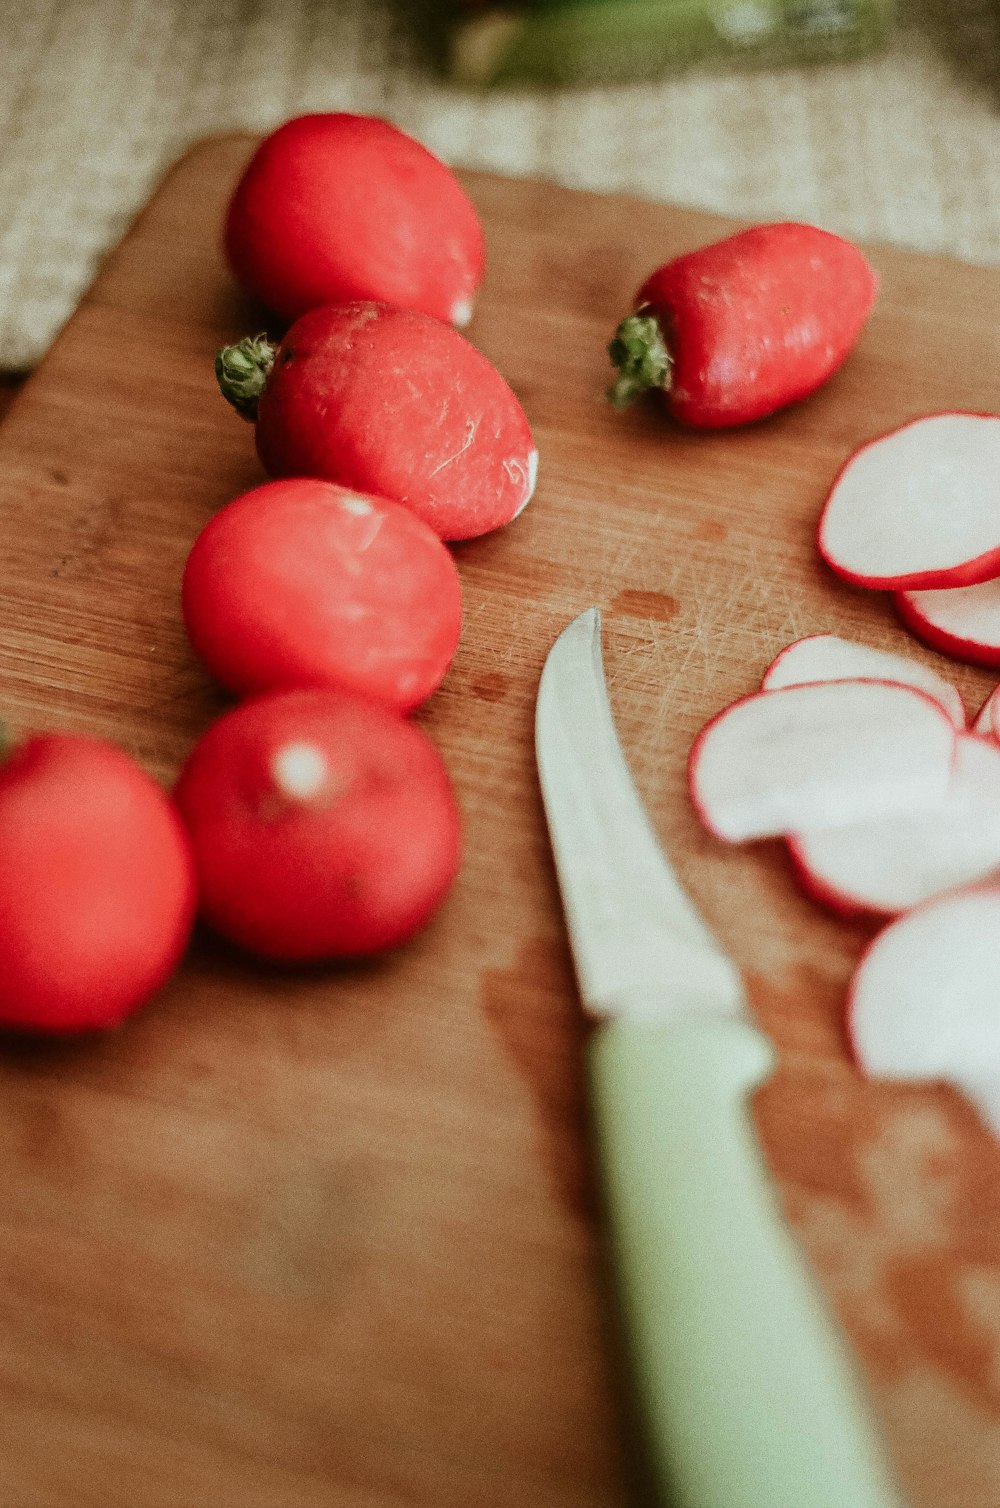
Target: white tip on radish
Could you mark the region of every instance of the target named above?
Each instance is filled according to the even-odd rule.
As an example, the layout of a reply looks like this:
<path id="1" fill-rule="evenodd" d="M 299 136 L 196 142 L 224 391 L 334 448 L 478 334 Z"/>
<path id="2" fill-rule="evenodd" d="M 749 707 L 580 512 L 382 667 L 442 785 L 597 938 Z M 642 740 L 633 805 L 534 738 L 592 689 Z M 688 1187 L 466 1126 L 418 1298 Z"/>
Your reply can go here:
<path id="1" fill-rule="evenodd" d="M 452 323 L 461 330 L 468 326 L 471 321 L 473 312 L 473 304 L 471 299 L 463 298 L 456 301 L 452 308 L 451 315 Z"/>
<path id="2" fill-rule="evenodd" d="M 328 779 L 328 765 L 324 752 L 314 745 L 306 742 L 288 743 L 277 750 L 271 761 L 271 773 L 278 790 L 287 797 L 297 800 L 309 800 L 323 789 Z"/>
<path id="3" fill-rule="evenodd" d="M 374 510 L 372 502 L 363 497 L 352 494 L 342 496 L 339 500 L 339 505 L 342 511 L 358 516 L 369 516 Z"/>
<path id="4" fill-rule="evenodd" d="M 918 419 L 863 446 L 850 457 L 836 477 L 824 508 L 819 529 L 819 551 L 834 571 L 854 583 L 870 587 L 903 590 L 966 586 L 1000 574 L 1000 415 L 941 413 Z"/>
<path id="5" fill-rule="evenodd" d="M 1000 580 L 990 580 L 977 585 L 940 590 L 896 592 L 894 601 L 901 618 L 914 634 L 932 647 L 955 659 L 987 666 L 1000 666 Z"/>
<path id="6" fill-rule="evenodd" d="M 534 495 L 537 479 L 539 455 L 537 449 L 532 449 L 529 453 L 527 459 L 527 488 L 525 497 L 519 506 L 511 521 L 523 512 Z"/>
<path id="7" fill-rule="evenodd" d="M 955 892 L 908 913 L 883 930 L 864 953 L 853 978 L 848 1005 L 848 1027 L 856 1060 L 868 1074 L 892 1079 L 949 1081 L 964 1091 L 996 1133 L 1000 1134 L 1000 955 L 996 941 L 1000 935 L 1000 888 L 984 887 Z"/>
<path id="8" fill-rule="evenodd" d="M 804 889 L 815 898 L 842 912 L 899 913 L 954 888 L 974 883 L 1000 869 L 1000 745 L 970 734 L 960 734 L 949 786 L 940 804 L 919 813 L 902 814 L 840 829 L 794 834 L 788 843 Z"/>
<path id="9" fill-rule="evenodd" d="M 957 688 L 933 670 L 905 657 L 847 640 L 832 634 L 818 634 L 799 639 L 782 650 L 769 667 L 762 680 L 762 689 L 769 690 L 810 683 L 859 679 L 878 679 L 916 687 L 939 701 L 958 729 L 965 729 L 966 715 L 962 698 Z"/>
<path id="10" fill-rule="evenodd" d="M 934 805 L 944 797 L 955 749 L 956 728 L 939 703 L 915 688 L 878 681 L 855 680 L 794 686 L 749 696 L 724 710 L 704 728 L 694 744 L 688 765 L 691 797 L 703 821 L 718 836 L 733 842 L 800 831 L 843 826 Z"/>

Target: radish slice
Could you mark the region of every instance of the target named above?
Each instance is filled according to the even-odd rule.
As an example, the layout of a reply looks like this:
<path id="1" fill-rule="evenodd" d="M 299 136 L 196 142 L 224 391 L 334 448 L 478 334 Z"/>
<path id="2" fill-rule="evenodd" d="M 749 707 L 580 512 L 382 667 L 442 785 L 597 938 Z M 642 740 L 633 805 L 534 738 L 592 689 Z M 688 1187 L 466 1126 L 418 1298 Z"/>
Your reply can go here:
<path id="1" fill-rule="evenodd" d="M 819 531 L 819 551 L 834 571 L 852 582 L 869 587 L 902 590 L 968 586 L 1000 574 L 1000 415 L 941 413 L 918 419 L 863 446 L 850 457 L 835 479 L 823 511 Z"/>
<path id="2" fill-rule="evenodd" d="M 912 911 L 883 930 L 870 945 L 854 973 L 848 1003 L 848 1027 L 856 1060 L 868 1074 L 896 1079 L 950 1081 L 963 1090 L 995 1132 L 1000 1134 L 1000 962 L 996 940 L 1000 937 L 1000 887 L 983 887 L 956 892 Z"/>
<path id="3" fill-rule="evenodd" d="M 917 687 L 940 702 L 958 729 L 966 728 L 965 708 L 958 689 L 933 670 L 905 657 L 856 643 L 831 634 L 817 634 L 794 641 L 777 656 L 764 675 L 761 689 L 770 690 L 809 683 L 861 679 L 877 679 Z"/>
<path id="4" fill-rule="evenodd" d="M 1000 868 L 1000 744 L 969 734 L 959 734 L 950 783 L 941 804 L 926 811 L 902 814 L 845 828 L 792 835 L 788 844 L 806 892 L 842 912 L 899 913 L 947 891 L 979 881 Z"/>
<path id="5" fill-rule="evenodd" d="M 894 602 L 901 618 L 914 634 L 932 647 L 956 659 L 987 666 L 1000 666 L 1000 578 L 971 586 L 940 590 L 898 592 L 894 594 Z"/>
<path id="6" fill-rule="evenodd" d="M 940 803 L 947 788 L 956 737 L 954 725 L 938 703 L 916 688 L 878 681 L 854 680 L 804 685 L 757 693 L 734 703 L 711 721 L 696 738 L 688 763 L 691 798 L 703 821 L 716 835 L 733 842 L 793 832 L 843 826 Z"/>
<path id="7" fill-rule="evenodd" d="M 1000 685 L 998 685 L 986 700 L 980 709 L 972 726 L 972 731 L 985 737 L 992 737 L 1000 741 Z"/>

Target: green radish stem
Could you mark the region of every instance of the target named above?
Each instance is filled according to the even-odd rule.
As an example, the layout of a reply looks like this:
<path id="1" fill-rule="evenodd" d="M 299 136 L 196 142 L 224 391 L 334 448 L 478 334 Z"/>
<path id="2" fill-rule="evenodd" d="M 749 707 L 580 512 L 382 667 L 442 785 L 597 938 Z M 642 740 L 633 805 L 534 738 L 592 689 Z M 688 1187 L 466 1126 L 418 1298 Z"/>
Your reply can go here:
<path id="1" fill-rule="evenodd" d="M 670 391 L 672 358 L 666 344 L 660 323 L 654 315 L 639 311 L 628 316 L 622 321 L 608 347 L 608 353 L 619 374 L 607 392 L 608 400 L 618 409 L 625 408 L 644 392 L 652 388 Z"/>
<path id="2" fill-rule="evenodd" d="M 222 395 L 243 417 L 251 421 L 256 420 L 258 401 L 263 391 L 277 352 L 277 347 L 269 342 L 265 334 L 245 337 L 237 343 L 224 347 L 216 353 L 215 372 Z"/>

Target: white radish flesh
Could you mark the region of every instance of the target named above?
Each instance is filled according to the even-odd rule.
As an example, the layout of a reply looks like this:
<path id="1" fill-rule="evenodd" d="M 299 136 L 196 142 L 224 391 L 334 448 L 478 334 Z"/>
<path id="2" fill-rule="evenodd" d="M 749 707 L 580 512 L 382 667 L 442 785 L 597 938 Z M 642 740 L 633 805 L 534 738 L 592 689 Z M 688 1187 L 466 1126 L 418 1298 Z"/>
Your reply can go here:
<path id="1" fill-rule="evenodd" d="M 956 659 L 986 666 L 1000 666 L 1000 580 L 995 579 L 972 586 L 938 590 L 896 592 L 894 599 L 900 617 L 916 636 L 935 649 Z"/>
<path id="2" fill-rule="evenodd" d="M 983 704 L 976 716 L 972 727 L 972 731 L 985 737 L 992 737 L 1000 742 L 1000 685 L 998 685 Z"/>
<path id="3" fill-rule="evenodd" d="M 986 886 L 955 892 L 906 914 L 884 929 L 870 945 L 854 973 L 848 1003 L 848 1029 L 857 1062 L 869 1074 L 893 1079 L 949 1081 L 964 1091 L 997 1135 L 1000 1129 L 1000 887 Z"/>
<path id="4" fill-rule="evenodd" d="M 793 832 L 841 826 L 935 805 L 947 790 L 956 737 L 955 727 L 939 703 L 914 688 L 878 681 L 858 680 L 804 685 L 757 693 L 729 706 L 700 732 L 688 760 L 691 797 L 703 821 L 717 836 L 736 842 Z"/>
<path id="5" fill-rule="evenodd" d="M 832 634 L 817 634 L 794 641 L 777 656 L 764 675 L 761 689 L 770 690 L 813 682 L 859 679 L 879 679 L 917 687 L 939 701 L 959 730 L 966 726 L 965 707 L 957 688 L 933 670 L 905 657 L 857 643 Z"/>
<path id="6" fill-rule="evenodd" d="M 978 881 L 1000 869 L 1000 744 L 969 734 L 960 734 L 949 786 L 940 804 L 923 812 L 903 814 L 845 828 L 792 835 L 788 843 L 804 888 L 815 898 L 845 912 L 899 913 L 952 889 Z"/>
<path id="7" fill-rule="evenodd" d="M 898 590 L 965 586 L 1000 574 L 1000 415 L 941 413 L 918 419 L 863 446 L 850 457 L 833 483 L 819 527 L 819 552 L 835 572 L 858 585 Z"/>

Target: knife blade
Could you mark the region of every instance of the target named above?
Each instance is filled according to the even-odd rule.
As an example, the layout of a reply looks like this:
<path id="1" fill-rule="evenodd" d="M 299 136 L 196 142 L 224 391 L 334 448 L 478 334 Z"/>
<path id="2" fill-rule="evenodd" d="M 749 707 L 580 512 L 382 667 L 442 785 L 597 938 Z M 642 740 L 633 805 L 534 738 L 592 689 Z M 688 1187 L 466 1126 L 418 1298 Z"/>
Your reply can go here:
<path id="1" fill-rule="evenodd" d="M 774 1049 L 750 1018 L 740 977 L 680 886 L 653 831 L 618 740 L 604 680 L 600 612 L 591 607 L 562 631 L 546 658 L 537 697 L 535 739 L 539 779 L 582 1005 L 599 1022 L 588 1043 L 588 1083 L 598 1163 L 624 1333 L 632 1363 L 634 1391 L 654 1481 L 670 1508 L 903 1508 L 870 1403 L 827 1303 L 781 1214 L 755 1134 L 749 1098 L 775 1066 Z"/>

